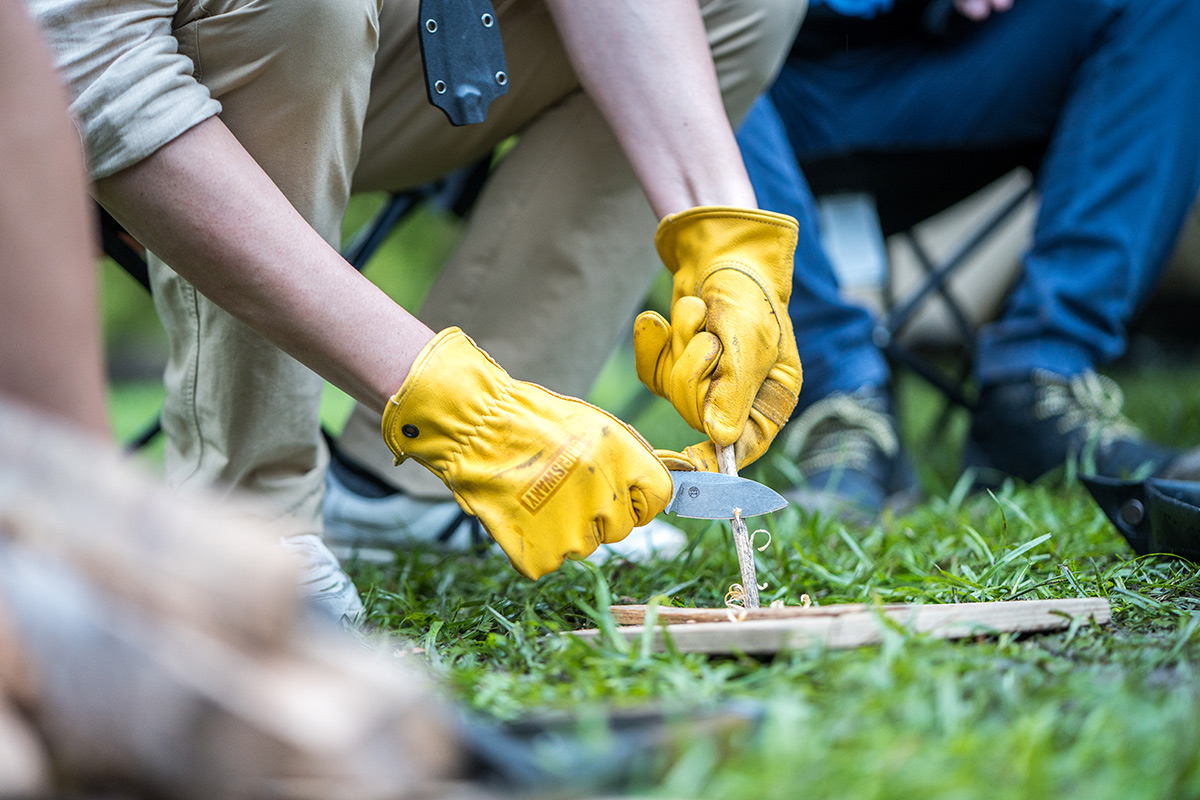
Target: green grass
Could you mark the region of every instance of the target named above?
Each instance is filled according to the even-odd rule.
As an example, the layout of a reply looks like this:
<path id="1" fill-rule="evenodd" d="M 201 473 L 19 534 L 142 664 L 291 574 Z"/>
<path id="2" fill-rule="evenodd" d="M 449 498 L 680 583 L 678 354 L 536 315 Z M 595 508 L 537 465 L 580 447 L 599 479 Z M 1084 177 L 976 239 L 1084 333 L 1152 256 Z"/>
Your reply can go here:
<path id="1" fill-rule="evenodd" d="M 953 503 L 937 496 L 908 513 L 865 528 L 786 511 L 766 521 L 773 543 L 757 557 L 763 602 L 795 602 L 805 592 L 817 603 L 926 603 L 1095 596 L 1111 600 L 1115 621 L 1105 627 L 1078 626 L 1056 634 L 944 642 L 891 627 L 882 645 L 850 651 L 801 650 L 766 659 L 653 652 L 612 638 L 595 647 L 560 635 L 565 630 L 608 625 L 607 602 L 659 602 L 716 607 L 739 572 L 727 525 L 686 521 L 692 546 L 678 558 L 646 564 L 570 565 L 534 585 L 515 576 L 499 559 L 409 552 L 392 568 L 358 565 L 374 623 L 413 642 L 457 697 L 479 712 L 511 719 L 549 710 L 582 713 L 598 709 L 645 706 L 696 712 L 743 699 L 763 704 L 768 717 L 758 734 L 724 746 L 714 761 L 714 742 L 703 736 L 659 772 L 646 792 L 671 797 L 751 798 L 1200 797 L 1200 687 L 1195 674 L 1200 652 L 1200 578 L 1194 565 L 1164 556 L 1135 559 L 1077 482 L 1015 487 Z"/>
<path id="2" fill-rule="evenodd" d="M 638 792 L 657 796 L 760 800 L 802 798 L 1200 798 L 1200 577 L 1194 564 L 1167 557 L 1135 558 L 1080 485 L 1069 477 L 969 497 L 956 490 L 956 466 L 965 420 L 954 415 L 937 441 L 931 438 L 938 412 L 930 391 L 909 380 L 900 386 L 904 428 L 932 497 L 908 512 L 862 528 L 786 510 L 752 526 L 768 528 L 772 544 L 757 556 L 763 603 L 809 595 L 816 603 L 922 603 L 1094 596 L 1111 600 L 1113 624 L 1076 626 L 1059 633 L 946 642 L 889 626 L 881 645 L 846 651 L 803 649 L 764 658 L 650 652 L 646 642 L 629 645 L 612 636 L 593 646 L 560 634 L 571 629 L 611 625 L 610 602 L 657 602 L 716 607 L 739 572 L 727 524 L 674 519 L 690 533 L 690 547 L 676 558 L 647 563 L 569 564 L 535 584 L 521 578 L 499 557 L 407 552 L 393 565 L 350 564 L 364 593 L 372 624 L 409 642 L 458 703 L 504 721 L 560 711 L 586 719 L 613 709 L 657 708 L 686 716 L 748 700 L 765 710 L 762 726 L 736 736 L 685 735 L 683 745 L 658 759 Z M 1200 443 L 1200 373 L 1160 370 L 1115 374 L 1127 392 L 1127 411 L 1153 438 L 1180 443 Z M 627 415 L 656 445 L 679 447 L 694 439 L 663 402 L 644 402 L 625 352 L 607 366 L 592 399 Z M 394 241 L 413 280 L 407 303 L 416 304 L 453 232 L 432 218 Z M 141 428 L 160 398 L 152 382 L 116 386 L 113 415 L 122 434 Z M 335 428 L 350 408 L 343 395 L 329 392 L 325 420 Z M 769 457 L 753 474 L 773 475 Z"/>

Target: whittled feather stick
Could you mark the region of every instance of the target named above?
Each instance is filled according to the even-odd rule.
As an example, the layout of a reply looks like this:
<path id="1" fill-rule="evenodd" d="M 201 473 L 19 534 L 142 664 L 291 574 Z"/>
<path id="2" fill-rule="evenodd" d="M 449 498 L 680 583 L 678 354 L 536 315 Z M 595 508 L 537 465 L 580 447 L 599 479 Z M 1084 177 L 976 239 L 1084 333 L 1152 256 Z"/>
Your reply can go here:
<path id="1" fill-rule="evenodd" d="M 742 581 L 743 601 L 744 607 L 748 609 L 760 608 L 755 560 L 747 526 L 738 509 L 731 521 L 734 541 L 739 563 Z M 737 476 L 737 469 L 734 448 L 717 446 L 716 450 L 720 471 L 725 474 Z"/>

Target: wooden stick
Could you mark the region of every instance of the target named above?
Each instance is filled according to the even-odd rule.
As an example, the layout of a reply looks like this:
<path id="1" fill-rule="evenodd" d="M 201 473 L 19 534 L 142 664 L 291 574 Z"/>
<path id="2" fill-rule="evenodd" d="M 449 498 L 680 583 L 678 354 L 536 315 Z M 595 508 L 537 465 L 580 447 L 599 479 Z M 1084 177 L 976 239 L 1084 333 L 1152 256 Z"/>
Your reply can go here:
<path id="1" fill-rule="evenodd" d="M 731 520 L 734 541 L 740 568 L 745 609 L 756 609 L 760 607 L 755 561 L 746 522 L 737 513 Z M 737 476 L 737 469 L 734 448 L 717 446 L 716 449 L 719 467 L 723 474 Z"/>
<path id="2" fill-rule="evenodd" d="M 743 612 L 731 609 L 681 609 L 659 608 L 651 646 L 657 653 L 667 649 L 667 638 L 678 652 L 770 654 L 818 645 L 838 649 L 881 643 L 888 619 L 912 632 L 940 639 L 953 639 L 1010 632 L 1038 632 L 1065 629 L 1077 618 L 1100 626 L 1110 621 L 1111 613 L 1108 599 L 1084 597 L 1053 600 L 1034 600 L 869 607 L 862 604 Z M 627 641 L 635 643 L 643 640 L 647 629 L 642 625 L 621 625 L 615 630 Z M 614 618 L 634 620 L 644 609 L 613 607 Z M 600 633 L 594 629 L 567 633 L 585 640 L 600 641 Z"/>

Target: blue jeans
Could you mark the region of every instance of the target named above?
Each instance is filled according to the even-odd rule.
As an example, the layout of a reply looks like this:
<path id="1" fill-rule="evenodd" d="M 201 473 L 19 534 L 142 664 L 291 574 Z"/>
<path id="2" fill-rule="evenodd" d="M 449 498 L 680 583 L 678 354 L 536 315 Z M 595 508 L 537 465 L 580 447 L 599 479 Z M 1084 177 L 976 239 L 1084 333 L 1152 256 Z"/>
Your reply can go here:
<path id="1" fill-rule="evenodd" d="M 857 152 L 965 150 L 1041 142 L 1048 147 L 1038 173 L 1040 208 L 1030 249 L 1024 256 L 1022 273 L 998 320 L 981 330 L 976 353 L 976 380 L 982 385 L 1025 378 L 1036 368 L 1072 375 L 1119 356 L 1126 349 L 1126 325 L 1151 293 L 1200 187 L 1200 58 L 1195 45 L 1200 25 L 1198 0 L 1017 0 L 1012 9 L 973 26 L 956 41 L 939 43 L 914 37 L 840 49 L 811 58 L 794 52 L 770 90 L 745 119 L 738 138 L 761 206 L 798 217 L 801 227 L 790 311 L 804 368 L 800 409 L 832 392 L 887 383 L 888 366 L 870 339 L 870 314 L 840 299 L 835 274 L 817 239 L 813 199 L 796 163 Z"/>

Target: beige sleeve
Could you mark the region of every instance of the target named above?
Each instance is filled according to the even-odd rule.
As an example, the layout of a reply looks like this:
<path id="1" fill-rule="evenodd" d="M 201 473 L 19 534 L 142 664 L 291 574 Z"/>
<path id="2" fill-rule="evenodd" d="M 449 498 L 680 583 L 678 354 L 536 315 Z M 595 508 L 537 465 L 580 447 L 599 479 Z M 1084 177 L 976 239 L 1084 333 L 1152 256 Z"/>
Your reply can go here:
<path id="1" fill-rule="evenodd" d="M 60 74 L 71 94 L 71 113 L 82 138 L 93 179 L 103 178 L 140 161 L 200 122 L 220 112 L 221 106 L 194 77 L 192 60 L 179 53 L 173 30 L 178 4 L 173 0 L 29 0 L 29 9 L 42 28 Z"/>

